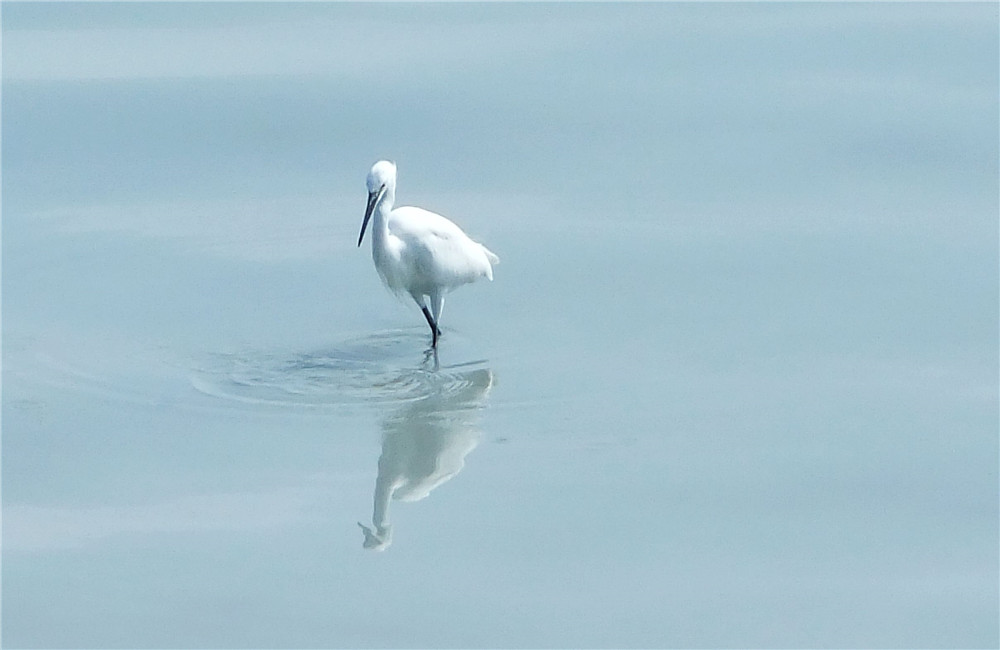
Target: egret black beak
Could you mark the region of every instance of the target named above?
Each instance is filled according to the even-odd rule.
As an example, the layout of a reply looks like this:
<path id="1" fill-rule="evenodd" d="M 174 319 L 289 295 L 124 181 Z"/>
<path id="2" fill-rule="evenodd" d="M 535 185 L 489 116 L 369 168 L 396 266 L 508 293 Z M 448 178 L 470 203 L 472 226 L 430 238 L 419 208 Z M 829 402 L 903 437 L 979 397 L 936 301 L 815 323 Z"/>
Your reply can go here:
<path id="1" fill-rule="evenodd" d="M 370 192 L 368 198 L 366 210 L 358 241 L 358 247 L 361 246 L 368 223 L 376 205 L 382 196 L 385 190 L 384 184 L 377 192 Z"/>

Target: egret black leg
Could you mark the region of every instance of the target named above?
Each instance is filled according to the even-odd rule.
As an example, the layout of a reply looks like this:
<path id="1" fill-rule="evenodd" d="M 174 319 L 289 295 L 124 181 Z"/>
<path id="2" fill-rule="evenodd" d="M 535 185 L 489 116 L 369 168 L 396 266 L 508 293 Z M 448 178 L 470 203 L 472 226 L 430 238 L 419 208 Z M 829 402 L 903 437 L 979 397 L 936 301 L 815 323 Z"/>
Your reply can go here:
<path id="1" fill-rule="evenodd" d="M 425 306 L 421 306 L 422 312 L 428 324 L 431 328 L 432 332 L 436 334 L 437 327 L 427 307 Z"/>
<path id="2" fill-rule="evenodd" d="M 436 348 L 437 339 L 440 334 L 440 331 L 426 306 L 422 306 L 422 311 L 432 331 L 432 347 Z"/>

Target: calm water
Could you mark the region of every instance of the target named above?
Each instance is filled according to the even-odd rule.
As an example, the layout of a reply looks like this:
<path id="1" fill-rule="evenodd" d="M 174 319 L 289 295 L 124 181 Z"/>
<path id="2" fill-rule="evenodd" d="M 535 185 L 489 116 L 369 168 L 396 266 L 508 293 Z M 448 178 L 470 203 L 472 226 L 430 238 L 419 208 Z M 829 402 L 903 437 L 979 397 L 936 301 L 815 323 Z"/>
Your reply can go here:
<path id="1" fill-rule="evenodd" d="M 6 647 L 997 647 L 998 640 L 998 10 L 996 4 L 426 5 L 134 4 L 3 5 L 3 642 Z M 448 298 L 440 356 L 433 358 L 422 316 L 381 288 L 367 247 L 356 249 L 369 165 L 384 156 L 399 164 L 398 201 L 444 212 L 501 256 L 495 281 L 465 287 Z"/>

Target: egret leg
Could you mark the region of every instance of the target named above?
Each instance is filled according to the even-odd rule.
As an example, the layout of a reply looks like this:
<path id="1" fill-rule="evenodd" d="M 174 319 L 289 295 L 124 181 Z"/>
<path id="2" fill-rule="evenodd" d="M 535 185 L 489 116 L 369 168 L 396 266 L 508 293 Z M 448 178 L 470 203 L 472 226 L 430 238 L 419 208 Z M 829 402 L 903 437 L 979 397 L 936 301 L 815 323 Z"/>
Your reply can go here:
<path id="1" fill-rule="evenodd" d="M 432 331 L 432 347 L 436 348 L 437 341 L 439 334 L 439 330 L 431 314 L 426 306 L 422 306 L 421 309 Z"/>
<path id="2" fill-rule="evenodd" d="M 436 324 L 440 323 L 444 300 L 444 294 L 440 292 L 430 295 L 430 306 L 431 314 Z M 438 331 L 439 335 L 441 334 L 440 329 Z"/>
<path id="3" fill-rule="evenodd" d="M 437 325 L 437 320 L 433 317 L 426 304 L 424 294 L 411 293 L 411 296 L 420 308 L 432 331 L 432 347 L 436 348 L 437 339 L 441 334 L 441 332 Z M 432 298 L 432 305 L 434 304 Z"/>

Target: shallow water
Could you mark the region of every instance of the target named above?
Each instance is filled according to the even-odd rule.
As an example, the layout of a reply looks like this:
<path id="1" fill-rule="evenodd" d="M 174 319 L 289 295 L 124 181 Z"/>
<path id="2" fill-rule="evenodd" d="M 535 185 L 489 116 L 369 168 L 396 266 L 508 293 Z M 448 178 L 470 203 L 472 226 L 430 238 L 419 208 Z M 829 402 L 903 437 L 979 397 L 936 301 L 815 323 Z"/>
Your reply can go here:
<path id="1" fill-rule="evenodd" d="M 985 647 L 998 644 L 997 9 L 994 5 L 200 5 L 193 4 L 3 6 L 3 642 L 6 647 Z M 447 298 L 439 353 L 433 354 L 422 315 L 381 288 L 367 247 L 356 248 L 369 165 L 383 155 L 399 164 L 398 201 L 443 212 L 500 255 L 494 282 L 464 287 Z"/>

